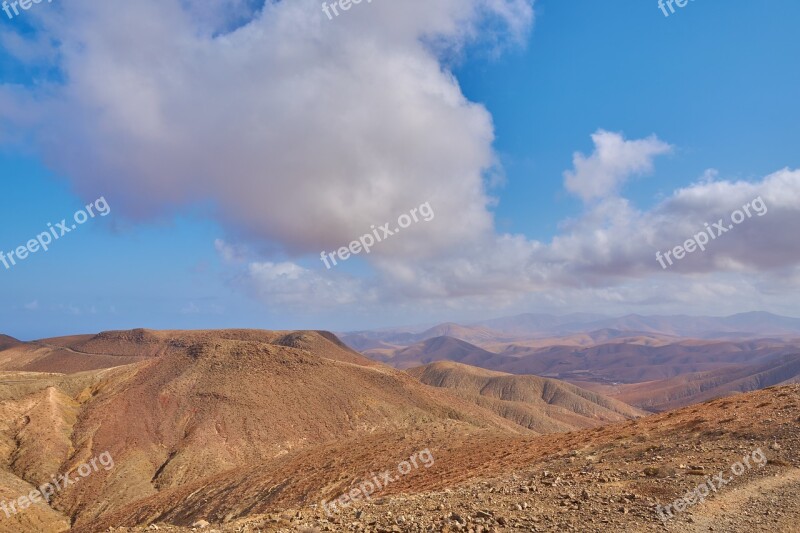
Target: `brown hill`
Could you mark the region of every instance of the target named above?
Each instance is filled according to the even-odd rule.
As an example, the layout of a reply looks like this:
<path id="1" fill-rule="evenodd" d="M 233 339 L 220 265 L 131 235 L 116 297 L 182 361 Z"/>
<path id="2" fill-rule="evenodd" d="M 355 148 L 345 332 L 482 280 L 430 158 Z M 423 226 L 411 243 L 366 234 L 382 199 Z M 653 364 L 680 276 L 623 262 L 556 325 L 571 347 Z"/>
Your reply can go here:
<path id="1" fill-rule="evenodd" d="M 661 411 L 672 409 L 732 394 L 751 391 L 773 386 L 800 382 L 800 354 L 770 357 L 765 361 L 747 365 L 739 364 L 713 371 L 688 374 L 665 380 L 617 387 L 613 396 L 621 400 L 648 410 Z"/>
<path id="2" fill-rule="evenodd" d="M 69 374 L 129 364 L 141 361 L 145 357 L 127 356 L 119 356 L 100 353 L 90 353 L 80 352 L 67 347 L 48 344 L 40 341 L 35 341 L 20 344 L 0 351 L 0 371 L 13 371 L 55 373 L 65 373 Z"/>
<path id="3" fill-rule="evenodd" d="M 342 335 L 342 341 L 347 345 L 359 351 L 393 349 L 400 349 L 438 337 L 447 336 L 475 344 L 509 341 L 517 337 L 499 332 L 486 327 L 475 325 L 469 326 L 452 323 L 443 323 L 421 331 L 385 330 L 346 333 Z"/>
<path id="4" fill-rule="evenodd" d="M 347 347 L 332 334 L 327 332 L 289 332 L 239 329 L 186 331 L 157 331 L 142 329 L 126 331 L 110 331 L 92 335 L 82 335 L 54 338 L 18 344 L 8 349 L 0 351 L 0 371 L 18 371 L 72 373 L 108 368 L 135 363 L 150 358 L 180 352 L 195 343 L 212 341 L 216 339 L 251 341 L 290 346 L 308 350 L 322 350 L 328 358 L 369 366 L 376 364 Z"/>
<path id="5" fill-rule="evenodd" d="M 772 339 L 760 339 L 734 342 L 686 339 L 665 343 L 650 339 L 635 338 L 582 346 L 553 344 L 526 348 L 518 343 L 506 345 L 503 353 L 496 353 L 460 340 L 443 337 L 433 339 L 387 353 L 377 354 L 367 351 L 367 355 L 398 368 L 408 368 L 436 361 L 453 361 L 507 373 L 537 375 L 572 381 L 594 381 L 602 383 L 638 383 L 664 380 L 683 375 L 727 369 L 734 371 L 744 366 L 768 364 L 777 358 L 798 354 L 797 342 Z"/>
<path id="6" fill-rule="evenodd" d="M 640 417 L 645 413 L 622 403 L 560 381 L 529 375 L 513 375 L 485 370 L 453 362 L 440 362 L 408 370 L 410 374 L 426 384 L 451 390 L 462 397 L 532 430 L 542 433 L 550 433 L 588 427 Z"/>
<path id="7" fill-rule="evenodd" d="M 606 343 L 579 349 L 569 346 L 553 346 L 533 350 L 526 354 L 518 354 L 514 361 L 494 369 L 514 373 L 530 373 L 570 380 L 588 376 L 597 381 L 632 383 L 665 379 L 689 373 L 716 370 L 732 365 L 753 363 L 761 358 L 792 354 L 798 352 L 793 344 L 766 339 L 740 342 L 718 341 L 684 340 L 664 345 L 653 345 Z"/>
<path id="8" fill-rule="evenodd" d="M 57 495 L 54 508 L 66 516 L 86 520 L 142 498 L 236 468 L 267 462 L 304 447 L 376 432 L 404 432 L 425 424 L 448 424 L 477 430 L 483 427 L 510 434 L 527 431 L 490 412 L 442 390 L 423 385 L 406 373 L 378 365 L 346 348 L 332 335 L 320 332 L 272 332 L 246 333 L 262 340 L 230 340 L 231 332 L 158 332 L 144 335 L 116 334 L 78 342 L 105 342 L 128 353 L 155 354 L 135 364 L 62 378 L 44 375 L 45 385 L 33 386 L 31 374 L 1 374 L 10 389 L 19 387 L 20 394 L 0 400 L 0 412 L 5 415 L 0 431 L 5 468 L 13 477 L 0 493 L 7 493 L 24 482 L 33 485 L 42 481 L 42 476 L 62 472 L 106 451 L 114 457 L 116 469 L 96 472 L 76 487 Z M 123 346 L 124 341 L 145 344 L 141 349 Z M 169 340 L 169 349 L 162 350 L 162 340 Z M 68 385 L 59 389 L 59 379 L 66 379 Z M 76 382 L 85 386 L 78 392 Z"/>
<path id="9" fill-rule="evenodd" d="M 509 342 L 480 343 L 480 347 L 496 353 L 505 355 L 520 356 L 529 355 L 535 349 L 540 349 L 555 346 L 581 348 L 586 348 L 600 344 L 626 344 L 652 346 L 661 346 L 681 341 L 678 337 L 656 334 L 605 329 L 559 337 L 550 337 L 523 339 L 519 339 Z"/>
<path id="10" fill-rule="evenodd" d="M 690 339 L 677 340 L 663 336 L 615 337 L 618 331 L 598 331 L 590 335 L 568 337 L 555 340 L 569 344 L 548 344 L 554 339 L 540 339 L 487 345 L 501 353 L 496 353 L 463 341 L 445 337 L 432 339 L 406 348 L 380 351 L 368 350 L 365 355 L 399 368 L 412 368 L 414 363 L 425 364 L 434 361 L 455 361 L 487 369 L 520 375 L 539 375 L 563 380 L 643 409 L 659 411 L 680 407 L 739 392 L 744 392 L 800 380 L 800 353 L 794 340 L 758 339 L 743 341 L 714 341 Z"/>
<path id="11" fill-rule="evenodd" d="M 299 450 L 268 464 L 236 470 L 161 493 L 76 528 L 80 532 L 100 532 L 111 526 L 141 526 L 134 531 L 144 531 L 148 524 L 157 523 L 160 530 L 185 532 L 191 529 L 168 524 L 190 524 L 203 518 L 223 533 L 250 531 L 463 531 L 489 528 L 499 531 L 685 532 L 794 531 L 800 512 L 796 492 L 800 487 L 800 429 L 796 423 L 800 410 L 800 385 L 761 391 L 615 425 L 569 433 L 530 437 L 458 432 L 453 430 L 415 431 L 405 435 L 377 433 L 360 439 Z M 375 472 L 394 469 L 394 464 L 427 447 L 435 459 L 433 466 L 397 478 L 369 501 L 361 500 L 331 516 L 326 515 L 319 502 L 339 497 Z M 663 524 L 656 511 L 693 488 L 712 479 L 721 472 L 730 484 Z M 741 474 L 731 474 L 732 464 L 748 461 Z"/>
<path id="12" fill-rule="evenodd" d="M 529 313 L 483 321 L 476 324 L 464 325 L 448 323 L 439 325 L 424 331 L 417 329 L 398 330 L 394 329 L 353 332 L 345 335 L 347 344 L 351 346 L 350 338 L 356 343 L 360 340 L 383 341 L 390 345 L 406 346 L 437 336 L 448 335 L 477 344 L 483 344 L 485 336 L 473 332 L 484 332 L 496 340 L 511 339 L 552 338 L 587 333 L 600 330 L 616 331 L 625 336 L 645 334 L 649 335 L 704 339 L 735 340 L 782 336 L 800 337 L 800 319 L 780 316 L 764 312 L 750 312 L 724 317 L 678 315 L 668 316 L 646 316 L 634 314 L 621 317 L 611 317 L 595 314 L 579 313 L 563 316 Z"/>
<path id="13" fill-rule="evenodd" d="M 8 335 L 0 334 L 0 351 L 17 345 L 22 342 Z"/>
<path id="14" fill-rule="evenodd" d="M 484 368 L 495 368 L 510 364 L 515 361 L 514 357 L 499 355 L 488 351 L 471 344 L 465 341 L 446 336 L 442 336 L 429 339 L 411 346 L 397 350 L 388 355 L 382 355 L 381 352 L 371 351 L 365 352 L 371 357 L 379 361 L 388 363 L 397 368 L 406 369 L 438 361 L 453 361 Z"/>
<path id="15" fill-rule="evenodd" d="M 449 337 L 461 340 L 469 343 L 476 344 L 487 342 L 496 342 L 499 340 L 511 338 L 509 335 L 505 335 L 486 327 L 480 326 L 465 326 L 454 323 L 442 323 L 419 334 L 420 340 L 426 340 L 438 337 Z"/>

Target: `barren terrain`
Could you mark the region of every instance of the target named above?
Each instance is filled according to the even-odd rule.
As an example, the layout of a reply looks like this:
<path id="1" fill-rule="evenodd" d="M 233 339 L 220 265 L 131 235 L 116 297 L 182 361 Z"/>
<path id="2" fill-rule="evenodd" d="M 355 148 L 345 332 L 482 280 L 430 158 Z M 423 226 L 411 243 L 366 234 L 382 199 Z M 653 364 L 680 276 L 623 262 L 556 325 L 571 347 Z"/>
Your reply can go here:
<path id="1" fill-rule="evenodd" d="M 788 531 L 797 514 L 800 388 L 796 385 L 742 394 L 653 416 L 607 396 L 554 379 L 489 371 L 458 363 L 434 363 L 405 372 L 377 363 L 344 346 L 332 333 L 235 330 L 185 332 L 134 330 L 10 344 L 0 356 L 0 501 L 14 501 L 59 473 L 74 473 L 79 465 L 107 451 L 114 459 L 113 468 L 102 469 L 58 492 L 49 503 L 39 501 L 9 517 L 0 512 L 0 532 L 155 530 L 280 531 L 540 531 L 688 530 L 714 523 L 717 531 L 755 530 Z M 736 479 L 719 493 L 661 525 L 652 506 L 667 504 L 708 475 L 726 468 L 759 447 L 771 462 Z M 379 472 L 395 471 L 394 481 L 371 496 L 329 516 L 319 507 Z M 436 462 L 399 476 L 397 466 L 422 450 L 428 450 Z"/>

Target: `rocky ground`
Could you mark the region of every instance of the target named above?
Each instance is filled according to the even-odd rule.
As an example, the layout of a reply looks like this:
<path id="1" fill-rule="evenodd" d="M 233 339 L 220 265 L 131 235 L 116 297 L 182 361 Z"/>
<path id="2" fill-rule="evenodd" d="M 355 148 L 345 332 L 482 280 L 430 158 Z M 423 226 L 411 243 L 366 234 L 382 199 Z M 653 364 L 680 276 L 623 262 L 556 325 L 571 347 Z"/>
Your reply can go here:
<path id="1" fill-rule="evenodd" d="M 765 391 L 719 400 L 625 424 L 612 438 L 585 439 L 584 445 L 555 452 L 541 461 L 493 476 L 483 476 L 444 489 L 412 494 L 375 494 L 371 502 L 358 502 L 331 517 L 315 504 L 219 524 L 195 523 L 193 528 L 156 523 L 143 528 L 118 528 L 113 531 L 207 531 L 220 533 L 341 531 L 346 532 L 584 532 L 653 531 L 676 532 L 800 532 L 800 394 L 800 385 Z M 729 481 L 704 501 L 696 503 L 666 522 L 658 517 L 656 505 L 664 506 L 708 480 L 714 480 L 720 472 Z M 760 467 L 753 453 L 759 449 L 767 461 Z M 739 476 L 730 469 L 739 461 L 745 469 Z M 744 466 L 743 457 L 748 456 L 751 467 Z"/>

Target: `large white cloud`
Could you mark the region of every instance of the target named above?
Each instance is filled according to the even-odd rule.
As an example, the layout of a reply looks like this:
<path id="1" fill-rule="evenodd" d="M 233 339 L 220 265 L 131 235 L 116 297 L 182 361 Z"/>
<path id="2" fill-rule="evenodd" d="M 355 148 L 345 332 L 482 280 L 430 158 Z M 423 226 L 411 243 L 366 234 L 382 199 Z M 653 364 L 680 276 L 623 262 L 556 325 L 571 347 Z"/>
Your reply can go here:
<path id="1" fill-rule="evenodd" d="M 39 6 L 39 40 L 56 43 L 49 60 L 64 80 L 35 89 L 4 86 L 0 95 L 0 110 L 7 121 L 33 123 L 37 144 L 50 166 L 70 178 L 79 192 L 93 198 L 101 190 L 120 211 L 134 217 L 151 217 L 180 205 L 210 200 L 232 234 L 271 242 L 294 255 L 336 247 L 425 201 L 435 206 L 441 221 L 427 229 L 425 239 L 399 239 L 374 253 L 427 255 L 460 240 L 493 232 L 483 179 L 494 164 L 492 119 L 486 109 L 467 100 L 437 54 L 459 49 L 485 29 L 518 40 L 533 22 L 529 0 L 413 0 L 361 3 L 332 21 L 324 15 L 317 0 L 269 1 L 260 12 L 245 0 L 227 0 L 210 6 L 207 1 L 147 0 L 126 3 L 71 0 L 54 8 Z"/>

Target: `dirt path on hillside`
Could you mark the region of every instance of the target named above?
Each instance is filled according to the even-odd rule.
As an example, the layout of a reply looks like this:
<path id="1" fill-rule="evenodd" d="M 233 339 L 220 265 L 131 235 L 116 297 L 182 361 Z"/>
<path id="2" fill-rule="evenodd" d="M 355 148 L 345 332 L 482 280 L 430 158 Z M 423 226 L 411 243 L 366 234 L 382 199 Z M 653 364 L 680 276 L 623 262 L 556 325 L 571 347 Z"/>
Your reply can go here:
<path id="1" fill-rule="evenodd" d="M 736 480 L 702 505 L 695 506 L 686 514 L 691 516 L 691 524 L 682 519 L 669 524 L 667 531 L 705 533 L 710 531 L 726 533 L 757 532 L 800 532 L 800 500 L 797 496 L 800 492 L 800 469 L 793 469 L 776 475 L 748 480 L 742 479 Z"/>

